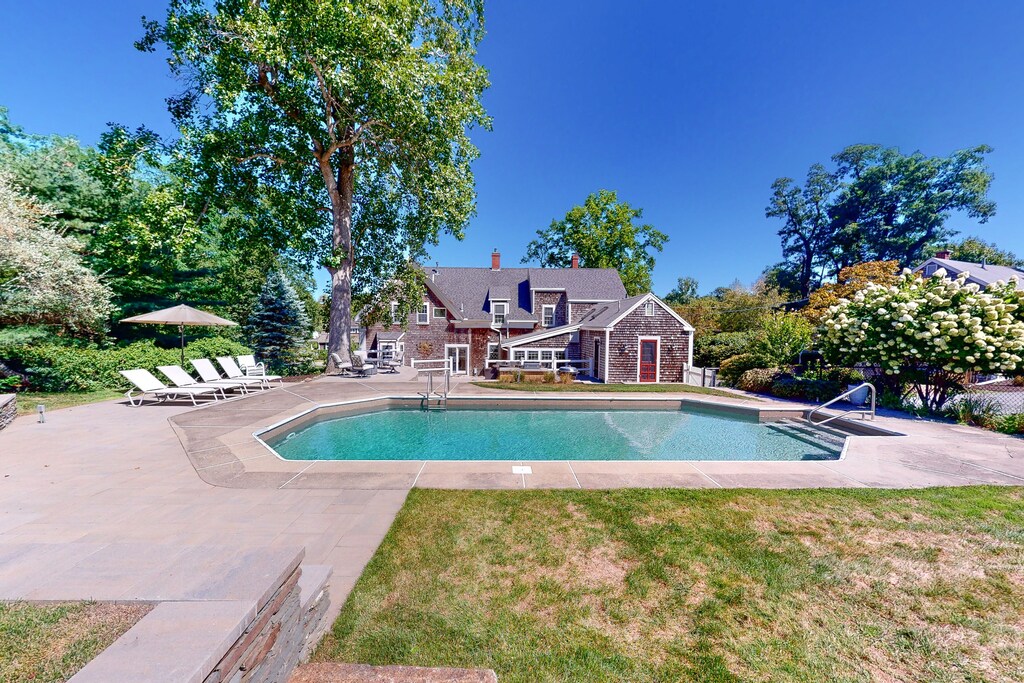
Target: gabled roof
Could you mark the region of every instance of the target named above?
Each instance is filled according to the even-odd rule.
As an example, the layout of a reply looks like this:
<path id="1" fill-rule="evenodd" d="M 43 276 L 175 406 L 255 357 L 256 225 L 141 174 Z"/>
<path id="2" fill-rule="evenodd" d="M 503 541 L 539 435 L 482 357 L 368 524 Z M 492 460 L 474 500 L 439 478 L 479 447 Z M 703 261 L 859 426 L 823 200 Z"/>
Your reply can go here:
<path id="1" fill-rule="evenodd" d="M 1008 281 L 1014 276 L 1017 280 L 1017 289 L 1024 291 L 1024 270 L 1006 266 L 977 263 L 933 257 L 924 262 L 916 268 L 914 272 L 923 272 L 927 264 L 934 264 L 945 269 L 950 276 L 954 277 L 964 272 L 968 273 L 968 281 L 973 282 L 983 287 L 1000 280 Z"/>
<path id="2" fill-rule="evenodd" d="M 509 307 L 507 320 L 537 321 L 537 315 L 532 309 L 531 289 L 564 290 L 569 301 L 610 301 L 625 298 L 625 289 L 616 269 L 580 268 L 505 268 L 501 269 L 453 267 L 424 267 L 428 286 L 442 301 L 446 301 L 450 312 L 460 320 L 491 319 L 490 301 L 508 299 Z"/>
<path id="3" fill-rule="evenodd" d="M 611 328 L 623 318 L 641 305 L 648 301 L 652 301 L 673 317 L 688 330 L 693 331 L 693 327 L 676 313 L 673 309 L 651 293 L 648 293 L 616 301 L 600 304 L 594 307 L 580 322 L 583 329 L 604 329 Z"/>

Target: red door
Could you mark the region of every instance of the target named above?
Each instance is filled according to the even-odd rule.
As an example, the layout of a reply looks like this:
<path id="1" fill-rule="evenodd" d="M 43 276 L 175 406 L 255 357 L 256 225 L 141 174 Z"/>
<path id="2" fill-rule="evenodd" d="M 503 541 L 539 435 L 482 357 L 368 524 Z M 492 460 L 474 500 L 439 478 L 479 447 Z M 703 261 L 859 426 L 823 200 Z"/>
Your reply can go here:
<path id="1" fill-rule="evenodd" d="M 657 372 L 658 344 L 657 340 L 642 340 L 640 343 L 639 378 L 639 382 L 657 382 Z"/>

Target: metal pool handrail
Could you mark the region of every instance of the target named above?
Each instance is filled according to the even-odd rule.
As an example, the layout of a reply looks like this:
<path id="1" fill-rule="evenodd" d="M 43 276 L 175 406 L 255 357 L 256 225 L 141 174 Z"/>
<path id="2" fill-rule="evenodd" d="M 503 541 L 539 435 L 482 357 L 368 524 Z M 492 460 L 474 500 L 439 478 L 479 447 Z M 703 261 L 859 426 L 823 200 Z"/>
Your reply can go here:
<path id="1" fill-rule="evenodd" d="M 868 382 L 864 382 L 844 392 L 825 403 L 815 408 L 807 414 L 806 419 L 811 424 L 822 425 L 850 414 L 860 414 L 863 420 L 868 416 L 873 420 L 875 416 L 876 408 L 876 390 L 873 384 Z M 849 396 L 865 387 L 869 388 L 870 402 L 870 409 L 866 410 L 862 409 L 852 409 L 847 411 L 830 417 L 820 422 L 813 422 L 812 418 L 817 413 L 831 405 Z"/>

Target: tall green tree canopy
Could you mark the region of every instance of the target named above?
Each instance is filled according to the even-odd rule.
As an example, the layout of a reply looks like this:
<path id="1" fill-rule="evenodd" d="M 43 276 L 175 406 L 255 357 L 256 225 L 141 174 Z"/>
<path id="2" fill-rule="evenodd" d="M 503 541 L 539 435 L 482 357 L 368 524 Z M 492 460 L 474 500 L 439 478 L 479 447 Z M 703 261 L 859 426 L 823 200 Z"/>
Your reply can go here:
<path id="1" fill-rule="evenodd" d="M 469 166 L 478 153 L 468 136 L 469 127 L 490 124 L 479 98 L 488 84 L 486 70 L 474 61 L 483 30 L 483 0 L 218 0 L 171 0 L 165 22 L 149 22 L 139 49 L 150 50 L 163 41 L 170 52 L 169 65 L 185 89 L 170 101 L 170 110 L 197 159 L 196 174 L 209 193 L 244 193 L 266 204 L 285 243 L 319 261 L 331 273 L 330 351 L 348 357 L 352 290 L 380 287 L 446 232 L 460 238 L 475 208 L 474 180 Z"/>
<path id="2" fill-rule="evenodd" d="M 698 295 L 699 282 L 694 278 L 690 276 L 686 276 L 677 278 L 677 286 L 666 295 L 663 299 L 666 303 L 681 305 L 686 304 L 696 299 Z"/>
<path id="3" fill-rule="evenodd" d="M 578 254 L 581 266 L 592 268 L 617 268 L 629 296 L 651 291 L 651 273 L 655 264 L 655 256 L 650 252 L 661 252 L 669 237 L 651 225 L 636 222 L 642 217 L 642 210 L 631 206 L 625 201 L 619 202 L 616 191 L 602 190 L 588 196 L 582 205 L 573 207 L 562 220 L 553 221 L 547 229 L 537 231 L 538 238 L 529 243 L 523 263 L 538 261 L 542 267 L 570 267 L 573 252 Z"/>
<path id="4" fill-rule="evenodd" d="M 985 241 L 979 237 L 971 236 L 944 245 L 945 249 L 949 250 L 951 259 L 976 263 L 984 262 L 990 264 L 1008 266 L 1019 268 L 1024 267 L 1024 258 L 1019 257 L 1013 252 L 999 248 L 995 243 Z"/>
<path id="5" fill-rule="evenodd" d="M 802 187 L 789 178 L 776 179 L 765 216 L 784 220 L 779 232 L 786 261 L 800 294 L 806 296 L 823 278 L 830 277 L 846 266 L 867 261 L 896 260 L 902 268 L 916 265 L 936 246 L 956 234 L 946 223 L 955 212 L 984 222 L 995 213 L 995 204 L 987 197 L 992 178 L 984 159 L 991 149 L 983 145 L 954 152 L 947 157 L 928 157 L 918 152 L 906 156 L 895 148 L 864 144 L 850 146 L 832 157 L 834 169 L 830 171 L 820 164 L 813 165 Z"/>

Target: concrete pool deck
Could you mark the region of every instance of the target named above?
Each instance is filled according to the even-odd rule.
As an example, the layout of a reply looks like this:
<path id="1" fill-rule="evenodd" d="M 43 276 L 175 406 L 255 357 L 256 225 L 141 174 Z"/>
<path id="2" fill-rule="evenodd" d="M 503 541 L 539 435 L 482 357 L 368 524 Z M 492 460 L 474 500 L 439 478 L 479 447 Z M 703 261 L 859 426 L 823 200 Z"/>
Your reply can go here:
<path id="1" fill-rule="evenodd" d="M 905 433 L 907 437 L 853 437 L 844 460 L 823 462 L 534 462 L 531 474 L 512 474 L 510 462 L 353 463 L 335 462 L 297 463 L 280 461 L 255 440 L 251 433 L 317 404 L 372 397 L 415 394 L 418 384 L 404 375 L 357 379 L 325 378 L 286 386 L 196 410 L 191 405 L 149 404 L 136 409 L 119 400 L 53 411 L 43 425 L 33 415 L 21 417 L 0 433 L 0 554 L 5 558 L 0 573 L 0 600 L 33 599 L 47 580 L 76 588 L 76 597 L 131 598 L 133 586 L 152 578 L 152 591 L 185 554 L 242 558 L 270 549 L 305 549 L 305 563 L 331 566 L 329 622 L 333 621 L 354 583 L 384 537 L 411 487 L 471 488 L 610 487 L 622 486 L 683 487 L 911 487 L 980 484 L 1024 485 L 1024 440 L 972 428 L 930 422 L 878 417 L 877 426 Z M 189 562 L 190 581 L 217 586 L 223 579 L 223 562 Z M 452 395 L 485 397 L 511 394 L 458 381 Z M 732 398 L 699 397 L 714 403 L 736 403 Z M 117 563 L 98 563 L 95 558 L 114 555 Z M 59 566 L 43 562 L 45 556 L 60 556 Z"/>

